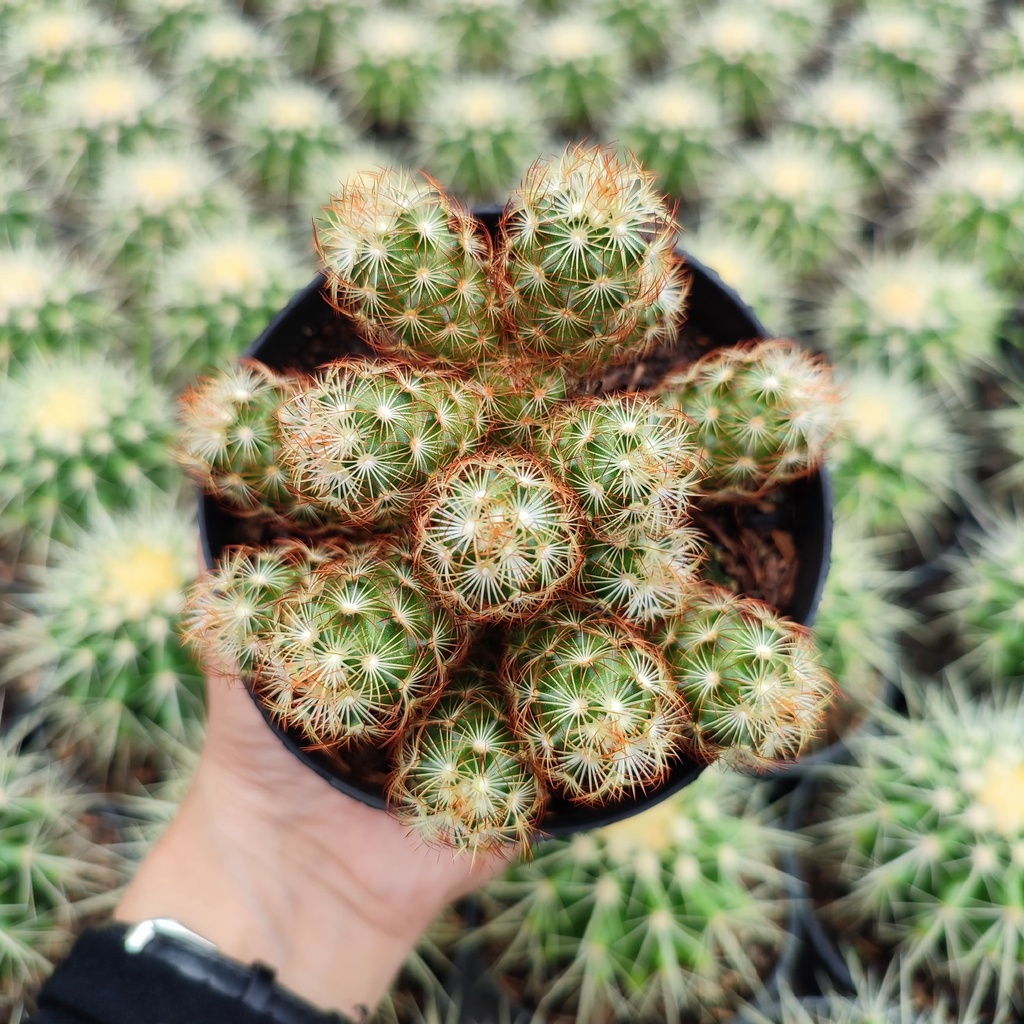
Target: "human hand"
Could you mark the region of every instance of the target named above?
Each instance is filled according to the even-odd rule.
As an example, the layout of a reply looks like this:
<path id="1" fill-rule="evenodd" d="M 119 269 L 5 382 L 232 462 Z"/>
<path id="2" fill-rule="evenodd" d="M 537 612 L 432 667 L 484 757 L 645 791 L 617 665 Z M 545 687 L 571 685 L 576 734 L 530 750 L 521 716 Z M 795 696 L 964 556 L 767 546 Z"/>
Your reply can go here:
<path id="1" fill-rule="evenodd" d="M 115 915 L 126 923 L 161 916 L 173 917 L 218 945 L 221 952 L 245 963 L 256 959 L 275 968 L 281 983 L 314 1004 L 358 1017 L 361 1008 L 375 1006 L 422 931 L 445 905 L 498 873 L 515 854 L 475 856 L 427 848 L 392 817 L 339 793 L 287 751 L 267 725 L 239 678 L 214 671 L 208 679 L 209 722 L 206 742 L 195 779 L 176 819 L 141 867 Z"/>

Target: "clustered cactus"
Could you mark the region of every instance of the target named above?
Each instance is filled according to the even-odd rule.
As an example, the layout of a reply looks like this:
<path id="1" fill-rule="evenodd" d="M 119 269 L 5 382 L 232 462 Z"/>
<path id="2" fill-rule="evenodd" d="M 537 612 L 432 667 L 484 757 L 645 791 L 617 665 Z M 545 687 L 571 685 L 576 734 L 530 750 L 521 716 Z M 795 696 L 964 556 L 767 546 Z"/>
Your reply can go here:
<path id="1" fill-rule="evenodd" d="M 373 745 L 390 751 L 390 807 L 430 841 L 476 851 L 533 834 L 552 795 L 586 807 L 614 804 L 660 785 L 685 755 L 705 764 L 726 753 L 738 764 L 759 769 L 793 757 L 816 730 L 834 689 L 806 632 L 766 605 L 708 585 L 701 576 L 707 540 L 690 519 L 695 502 L 719 490 L 742 461 L 742 484 L 714 500 L 744 499 L 812 473 L 822 460 L 834 398 L 822 366 L 791 343 L 776 341 L 703 359 L 693 379 L 670 381 L 664 393 L 589 390 L 583 378 L 635 361 L 674 340 L 688 292 L 671 216 L 649 172 L 603 148 L 573 147 L 534 166 L 507 204 L 495 243 L 435 181 L 390 169 L 347 182 L 316 223 L 329 300 L 350 319 L 378 358 L 353 354 L 308 373 L 276 372 L 251 360 L 197 384 L 185 399 L 180 460 L 259 542 L 230 547 L 190 594 L 185 633 L 202 651 L 247 671 L 269 715 L 306 745 L 351 758 Z M 762 427 L 721 445 L 709 440 L 710 406 L 721 404 L 721 426 L 743 418 L 714 385 L 736 375 L 748 416 Z M 703 423 L 690 419 L 686 403 L 703 404 Z"/>

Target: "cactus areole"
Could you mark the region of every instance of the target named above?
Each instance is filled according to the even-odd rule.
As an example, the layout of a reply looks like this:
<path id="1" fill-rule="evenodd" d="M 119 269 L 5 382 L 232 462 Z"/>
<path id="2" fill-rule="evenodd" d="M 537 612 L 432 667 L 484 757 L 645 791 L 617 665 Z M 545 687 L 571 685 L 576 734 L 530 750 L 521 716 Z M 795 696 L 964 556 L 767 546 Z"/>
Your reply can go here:
<path id="1" fill-rule="evenodd" d="M 430 178 L 416 181 L 414 217 L 395 198 L 408 179 L 389 179 L 385 216 L 351 189 L 328 212 L 352 270 L 333 268 L 318 226 L 325 269 L 283 309 L 244 354 L 291 383 L 275 414 L 280 439 L 259 446 L 279 459 L 290 499 L 264 516 L 232 498 L 225 450 L 215 446 L 217 489 L 199 469 L 185 401 L 184 460 L 201 483 L 200 530 L 209 575 L 196 588 L 186 638 L 229 655 L 242 646 L 253 698 L 284 745 L 339 791 L 394 814 L 427 841 L 473 852 L 514 837 L 567 834 L 620 820 L 689 785 L 714 758 L 694 732 L 693 698 L 679 685 L 657 639 L 690 605 L 689 587 L 724 586 L 740 594 L 760 589 L 737 565 L 723 523 L 781 540 L 784 586 L 774 592 L 775 613 L 806 627 L 813 619 L 829 567 L 832 498 L 820 459 L 764 497 L 729 496 L 720 507 L 700 486 L 709 474 L 696 425 L 676 396 L 658 396 L 663 373 L 737 344 L 751 350 L 767 333 L 754 314 L 713 272 L 667 241 L 671 218 L 638 165 L 579 147 L 534 168 L 506 208 L 467 215 Z M 748 670 L 787 707 L 818 703 L 807 715 L 809 737 L 818 726 L 834 686 L 811 654 L 794 669 L 778 673 L 754 648 Z M 434 709 L 457 672 L 487 688 L 465 723 Z M 433 320 L 449 323 L 443 345 L 415 354 L 418 325 Z M 385 599 L 366 563 L 371 538 L 392 567 Z M 265 576 L 254 553 L 277 547 L 289 570 Z M 366 651 L 356 651 L 342 621 L 365 622 Z M 724 693 L 727 715 L 759 713 Z M 510 400 L 500 394 L 532 376 L 534 389 Z M 534 684 L 526 666 L 558 665 L 557 679 L 542 671 Z M 780 385 L 771 371 L 761 391 L 769 404 Z M 393 267 L 389 231 L 404 233 Z M 317 708 L 320 694 L 331 708 L 330 731 Z M 616 656 L 590 651 L 613 636 Z M 625 208 L 607 202 L 617 188 L 629 195 Z M 350 493 L 359 497 L 358 516 L 345 516 Z M 238 464 L 249 482 L 253 451 Z M 563 361 L 548 350 L 575 345 Z M 359 567 L 338 566 L 328 548 Z M 315 417 L 297 416 L 315 399 Z M 602 177 L 588 192 L 586 174 Z M 751 764 L 738 750 L 730 763 Z"/>

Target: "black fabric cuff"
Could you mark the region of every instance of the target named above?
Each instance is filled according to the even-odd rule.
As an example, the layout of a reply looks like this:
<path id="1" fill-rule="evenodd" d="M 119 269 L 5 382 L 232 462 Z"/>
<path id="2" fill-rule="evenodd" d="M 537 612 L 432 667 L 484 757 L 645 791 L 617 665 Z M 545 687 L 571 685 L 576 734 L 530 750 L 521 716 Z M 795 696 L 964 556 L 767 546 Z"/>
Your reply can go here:
<path id="1" fill-rule="evenodd" d="M 130 953 L 124 949 L 125 926 L 114 925 L 85 931 L 42 989 L 38 1000 L 39 1012 L 28 1024 L 45 1024 L 49 1021 L 87 1022 L 91 1024 L 285 1024 L 353 1024 L 337 1013 L 324 1013 L 276 984 L 272 970 L 260 964 L 246 966 L 221 955 L 182 948 L 181 944 L 158 936 L 141 952 Z"/>

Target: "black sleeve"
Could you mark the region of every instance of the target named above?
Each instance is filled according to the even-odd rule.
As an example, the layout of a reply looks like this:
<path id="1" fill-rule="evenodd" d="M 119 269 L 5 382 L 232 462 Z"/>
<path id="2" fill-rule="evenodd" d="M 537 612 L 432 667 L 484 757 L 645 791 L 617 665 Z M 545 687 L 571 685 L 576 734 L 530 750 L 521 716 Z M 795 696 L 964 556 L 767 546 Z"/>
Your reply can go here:
<path id="1" fill-rule="evenodd" d="M 352 1024 L 335 1013 L 323 1013 L 275 984 L 272 971 L 260 965 L 245 966 L 216 954 L 197 956 L 170 943 L 134 954 L 124 950 L 124 927 L 114 926 L 90 930 L 80 936 L 68 957 L 56 969 L 39 994 L 38 1011 L 26 1024 L 250 1024 Z"/>

